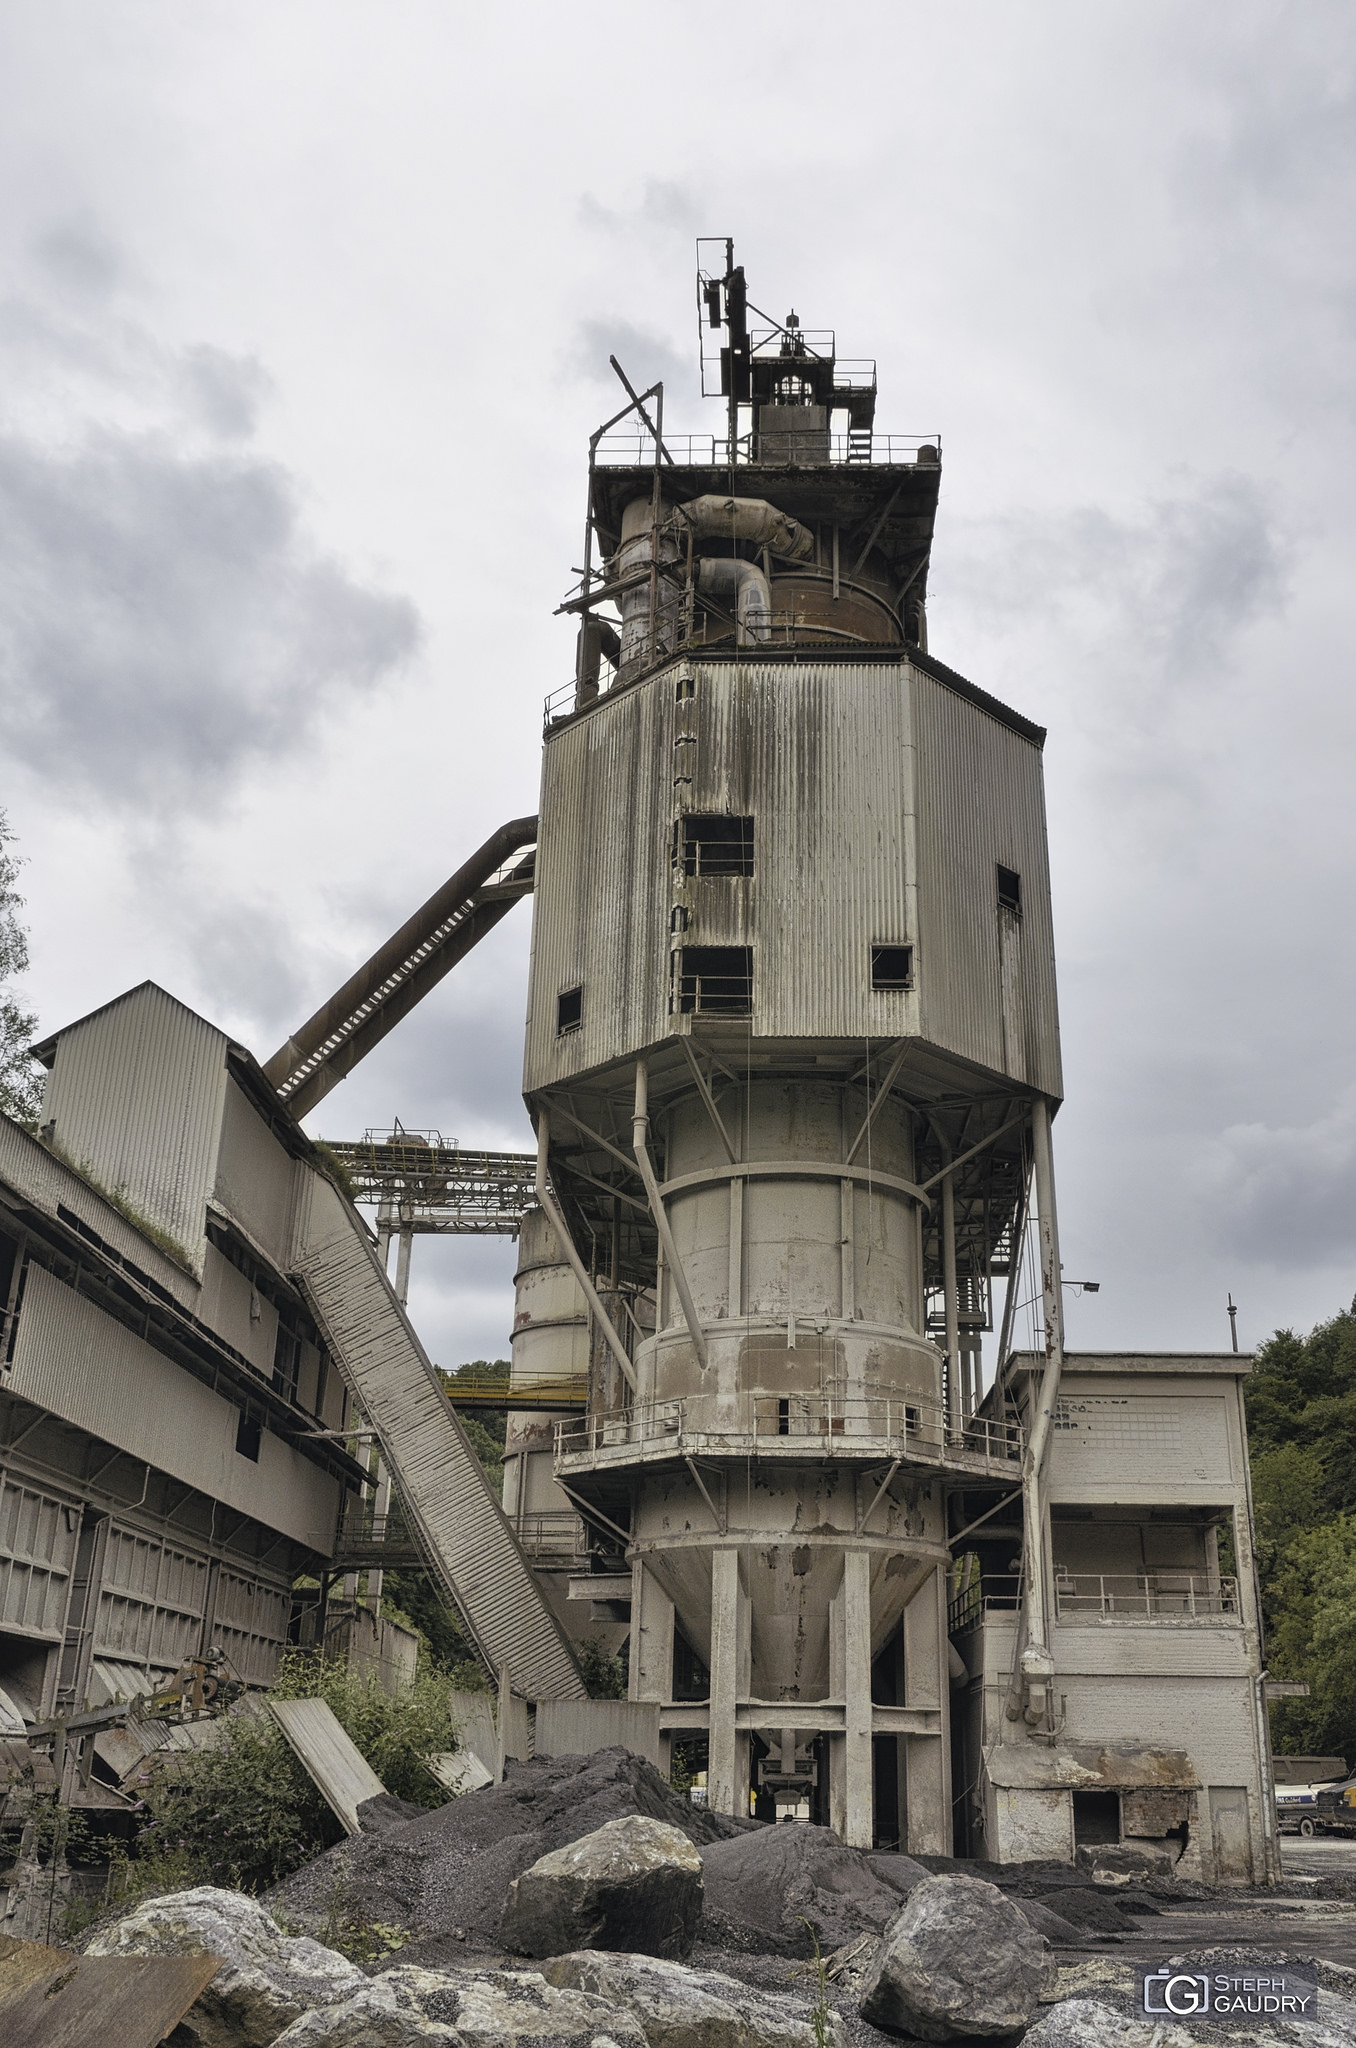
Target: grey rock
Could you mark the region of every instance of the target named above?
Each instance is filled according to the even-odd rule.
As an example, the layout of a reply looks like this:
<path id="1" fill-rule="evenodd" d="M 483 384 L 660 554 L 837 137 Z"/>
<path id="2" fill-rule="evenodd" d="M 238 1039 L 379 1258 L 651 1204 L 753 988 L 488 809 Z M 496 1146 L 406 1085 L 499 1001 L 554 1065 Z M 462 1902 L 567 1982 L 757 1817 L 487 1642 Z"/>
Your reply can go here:
<path id="1" fill-rule="evenodd" d="M 345 1839 L 290 1876 L 265 1902 L 292 1926 L 323 1936 L 337 1892 L 360 1900 L 367 1919 L 400 1927 L 420 1943 L 436 1943 L 460 1927 L 473 1947 L 498 1949 L 498 1927 L 509 1883 L 542 1857 L 624 1815 L 642 1813 L 671 1824 L 699 1845 L 758 1829 L 753 1821 L 716 1814 L 675 1794 L 652 1763 L 618 1746 L 581 1757 L 540 1758 L 529 1764 L 512 1763 L 505 1782 L 381 1830 Z"/>
<path id="2" fill-rule="evenodd" d="M 254 1898 L 213 1887 L 201 1887 L 153 1899 L 92 1938 L 86 1950 L 90 1955 L 218 1955 L 225 1964 L 185 2017 L 204 2048 L 269 2048 L 281 2032 L 304 2013 L 350 1999 L 366 1982 L 362 1972 L 338 1953 L 307 1937 L 290 1938 Z"/>
<path id="3" fill-rule="evenodd" d="M 545 1956 L 594 1947 L 672 1957 L 689 1954 L 701 1920 L 703 1896 L 702 1859 L 688 1837 L 670 1824 L 638 1814 L 614 1820 L 540 1859 L 509 1885 L 499 1931 L 504 1946 L 518 1955 Z"/>
<path id="4" fill-rule="evenodd" d="M 459 2048 L 461 2038 L 454 2027 L 426 2016 L 416 2002 L 378 1979 L 365 1984 L 362 1990 L 342 2002 L 302 2015 L 278 2036 L 274 2048 L 419 2048 L 426 2043 L 443 2043 L 445 2048 Z"/>
<path id="5" fill-rule="evenodd" d="M 543 1974 L 551 1983 L 595 1994 L 615 2009 L 627 2011 L 642 2026 L 649 2048 L 816 2048 L 815 2027 L 804 2003 L 780 1994 L 758 1989 L 719 1972 L 696 1969 L 666 1959 L 592 1951 L 559 1956 L 545 1964 Z M 830 2020 L 831 2038 L 838 2039 L 841 2024 L 833 2014 Z"/>
<path id="6" fill-rule="evenodd" d="M 447 2025 L 468 2048 L 647 2048 L 639 2022 L 626 2010 L 588 1992 L 552 1984 L 539 1972 L 487 1969 L 434 1972 L 399 1964 L 373 1980 L 412 2000 L 428 2020 Z"/>
<path id="7" fill-rule="evenodd" d="M 922 1864 L 906 1854 L 895 1852 L 872 1853 L 867 1859 L 873 1872 L 900 1893 L 906 1895 L 920 1882 L 932 1874 Z"/>
<path id="8" fill-rule="evenodd" d="M 839 1948 L 866 1933 L 880 1933 L 900 1909 L 900 1886 L 885 1882 L 864 1853 L 846 1847 L 831 1829 L 808 1825 L 784 1824 L 766 1826 L 702 1850 L 702 1862 L 708 1920 L 719 1939 L 744 1929 L 758 1936 L 757 1947 L 782 1946 L 785 1953 L 808 1954 L 811 1930 L 822 1951 Z M 907 1862 L 911 1859 L 881 1858 L 882 1862 Z"/>
<path id="9" fill-rule="evenodd" d="M 1184 2028 L 1174 2025 L 1162 2025 L 1129 2017 L 1094 1999 L 1072 1998 L 1052 2007 L 1023 2037 L 1022 2048 L 1193 2048 L 1193 2036 Z"/>
<path id="10" fill-rule="evenodd" d="M 862 2018 L 888 2031 L 933 2041 L 990 2037 L 1016 2033 L 1028 2024 L 1051 1973 L 1045 1942 L 1016 1907 L 993 1886 L 966 1876 L 932 1877 L 917 1886 L 882 1937 L 859 2004 Z"/>

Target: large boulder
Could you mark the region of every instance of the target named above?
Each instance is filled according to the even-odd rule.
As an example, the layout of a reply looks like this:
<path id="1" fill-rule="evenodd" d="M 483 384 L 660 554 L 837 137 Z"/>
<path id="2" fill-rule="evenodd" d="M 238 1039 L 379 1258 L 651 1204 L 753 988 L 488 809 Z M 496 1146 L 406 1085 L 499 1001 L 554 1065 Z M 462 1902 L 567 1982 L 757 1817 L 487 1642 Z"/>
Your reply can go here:
<path id="1" fill-rule="evenodd" d="M 362 1971 L 338 1953 L 307 1937 L 289 1938 L 257 1900 L 242 1894 L 208 1886 L 153 1899 L 89 1940 L 86 1952 L 92 1955 L 214 1955 L 223 1958 L 223 1967 L 185 2017 L 203 2048 L 268 2048 L 289 2024 L 312 2009 L 341 2004 L 367 1983 Z"/>
<path id="2" fill-rule="evenodd" d="M 608 1822 L 590 1834 L 544 1856 L 509 1885 L 499 1929 L 503 1945 L 516 1954 L 539 1957 L 594 1947 L 678 1958 L 690 1953 L 703 1914 L 702 1858 L 686 1835 L 667 1823 L 637 1814 Z"/>
<path id="3" fill-rule="evenodd" d="M 1046 1945 L 1012 1901 L 987 1882 L 963 1876 L 933 1877 L 916 1886 L 882 1937 L 861 1994 L 861 2017 L 888 2031 L 934 2042 L 1015 2034 L 1028 2024 L 1051 1974 Z"/>
<path id="4" fill-rule="evenodd" d="M 795 1955 L 808 1954 L 812 1935 L 822 1951 L 834 1950 L 866 1933 L 880 1933 L 900 1909 L 901 1894 L 926 1875 L 906 1858 L 871 1859 L 860 1851 L 847 1848 L 831 1829 L 811 1825 L 777 1824 L 705 1848 L 701 1855 L 710 1938 L 726 1947 L 769 1949 Z M 873 1861 L 911 1866 L 900 1882 L 887 1882 L 873 1866 Z"/>
<path id="5" fill-rule="evenodd" d="M 751 1986 L 719 1972 L 695 1969 L 666 1959 L 593 1951 L 558 1956 L 545 1964 L 542 1973 L 552 1984 L 594 1994 L 606 2001 L 611 2009 L 629 2013 L 643 2028 L 648 2048 L 826 2048 L 803 2001 Z M 841 2023 L 830 2015 L 831 2038 L 837 2041 Z"/>
<path id="6" fill-rule="evenodd" d="M 1072 1998 L 1050 2008 L 1023 2038 L 1022 2048 L 1192 2048 L 1193 2036 L 1184 2028 L 1131 2018 L 1100 2001 L 1087 1998 Z"/>
<path id="7" fill-rule="evenodd" d="M 467 1951 L 499 1950 L 499 1924 L 508 1886 L 543 1856 L 625 1815 L 641 1813 L 676 1827 L 698 1846 L 757 1828 L 754 1822 L 713 1813 L 676 1794 L 651 1762 L 618 1746 L 587 1756 L 540 1758 L 524 1765 L 511 1760 L 506 1781 L 374 1833 L 347 1838 L 286 1879 L 266 1901 L 289 1925 L 324 1938 L 336 1894 L 358 1899 L 368 1920 L 401 1928 L 433 1968 L 461 1966 Z"/>
<path id="8" fill-rule="evenodd" d="M 488 1970 L 437 1972 L 399 1964 L 377 1975 L 345 2003 L 306 2015 L 280 2036 L 276 2048 L 413 2048 L 425 2042 L 446 2044 L 446 2048 L 647 2048 L 637 2020 L 593 1995 L 551 1985 L 538 1973 Z"/>

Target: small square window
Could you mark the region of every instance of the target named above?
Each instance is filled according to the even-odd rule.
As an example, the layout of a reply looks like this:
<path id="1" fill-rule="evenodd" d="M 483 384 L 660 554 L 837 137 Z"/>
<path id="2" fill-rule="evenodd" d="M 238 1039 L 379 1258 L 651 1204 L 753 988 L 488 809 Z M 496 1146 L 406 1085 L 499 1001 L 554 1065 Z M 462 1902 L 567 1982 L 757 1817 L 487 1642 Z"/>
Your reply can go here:
<path id="1" fill-rule="evenodd" d="M 238 1417 L 235 1449 L 238 1454 L 253 1462 L 259 1462 L 262 1432 L 260 1423 L 242 1411 Z"/>
<path id="2" fill-rule="evenodd" d="M 913 984 L 913 950 L 911 945 L 874 944 L 871 949 L 871 985 L 874 990 L 898 990 L 911 988 Z"/>
<path id="3" fill-rule="evenodd" d="M 751 947 L 686 947 L 670 955 L 673 984 L 672 1009 L 685 1014 L 748 1016 L 752 1011 L 753 956 Z"/>
<path id="4" fill-rule="evenodd" d="M 582 985 L 558 994 L 557 1007 L 557 1035 L 564 1035 L 580 1027 L 582 1019 Z"/>
<path id="5" fill-rule="evenodd" d="M 998 863 L 996 870 L 997 894 L 998 906 L 1020 916 L 1022 911 L 1021 877 L 1019 873 Z"/>
<path id="6" fill-rule="evenodd" d="M 687 876 L 752 876 L 754 869 L 754 822 L 752 818 L 717 814 L 688 813 L 678 819 L 675 826 L 674 853 L 675 865 Z"/>
<path id="7" fill-rule="evenodd" d="M 676 686 L 676 701 L 685 701 L 693 698 L 695 694 L 695 685 L 694 678 L 690 675 L 683 675 L 678 678 Z"/>

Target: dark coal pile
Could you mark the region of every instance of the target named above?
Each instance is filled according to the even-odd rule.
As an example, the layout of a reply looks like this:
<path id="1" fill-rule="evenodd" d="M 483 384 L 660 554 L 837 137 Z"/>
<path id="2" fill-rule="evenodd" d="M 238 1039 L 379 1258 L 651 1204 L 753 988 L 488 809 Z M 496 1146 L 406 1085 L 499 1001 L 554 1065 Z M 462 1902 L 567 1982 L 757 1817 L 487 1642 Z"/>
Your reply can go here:
<path id="1" fill-rule="evenodd" d="M 509 1884 L 541 1857 L 618 1818 L 641 1813 L 676 1826 L 699 1848 L 753 1830 L 757 1825 L 710 1813 L 673 1792 L 651 1763 L 618 1746 L 583 1757 L 562 1757 L 510 1764 L 506 1781 L 409 1820 L 392 1819 L 377 1833 L 359 1835 L 335 1846 L 293 1875 L 271 1894 L 267 1903 L 291 1925 L 323 1939 L 326 1924 L 356 1908 L 367 1923 L 400 1927 L 421 1943 L 433 1941 L 443 1962 L 464 1961 L 470 1952 L 499 1952 L 498 1926 Z M 402 1950 L 402 1961 L 422 1959 L 414 1947 Z"/>
<path id="2" fill-rule="evenodd" d="M 878 1934 L 899 1909 L 910 1886 L 927 1875 L 920 1866 L 903 1856 L 871 1858 L 845 1846 L 830 1829 L 808 1825 L 784 1825 L 757 1829 L 703 1849 L 703 1877 L 708 1941 L 723 1941 L 733 1950 L 806 1956 L 812 1948 L 811 1932 L 826 1953 L 867 1933 Z"/>

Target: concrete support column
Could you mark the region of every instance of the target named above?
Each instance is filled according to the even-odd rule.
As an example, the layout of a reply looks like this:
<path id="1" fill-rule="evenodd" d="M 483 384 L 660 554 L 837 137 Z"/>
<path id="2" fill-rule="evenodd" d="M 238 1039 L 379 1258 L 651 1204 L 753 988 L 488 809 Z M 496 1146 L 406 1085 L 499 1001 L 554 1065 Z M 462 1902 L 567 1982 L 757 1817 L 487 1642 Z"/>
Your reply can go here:
<path id="1" fill-rule="evenodd" d="M 740 1699 L 747 1690 L 750 1655 L 750 1615 L 736 1548 L 714 1550 L 712 1560 L 712 1612 L 709 1664 L 710 1674 L 710 1716 L 708 1776 L 708 1803 L 714 1810 L 747 1817 L 749 1790 L 749 1753 L 747 1740 L 736 1732 L 736 1716 Z"/>
<path id="2" fill-rule="evenodd" d="M 640 1559 L 633 1562 L 629 1682 L 630 1700 L 667 1702 L 671 1698 L 675 1623 L 675 1605 Z"/>
<path id="3" fill-rule="evenodd" d="M 948 1670 L 946 1620 L 946 1566 L 939 1566 L 904 1610 L 905 1705 L 939 1712 L 941 1735 L 913 1735 L 906 1738 L 908 1849 L 910 1853 L 950 1855 L 953 1849 L 950 1807 L 950 1783 L 948 1727 Z"/>
<path id="4" fill-rule="evenodd" d="M 849 1551 L 845 1558 L 841 1601 L 844 1644 L 844 1689 L 845 1711 L 844 1761 L 844 1816 L 843 1837 L 849 1846 L 870 1850 L 874 1841 L 871 1671 L 871 1555 L 865 1551 Z"/>
<path id="5" fill-rule="evenodd" d="M 399 1231 L 395 1288 L 396 1296 L 402 1307 L 407 1305 L 408 1299 L 413 1230 L 411 1225 L 401 1224 Z"/>

